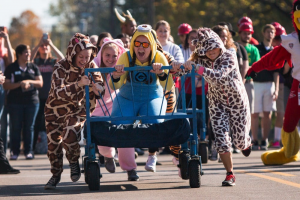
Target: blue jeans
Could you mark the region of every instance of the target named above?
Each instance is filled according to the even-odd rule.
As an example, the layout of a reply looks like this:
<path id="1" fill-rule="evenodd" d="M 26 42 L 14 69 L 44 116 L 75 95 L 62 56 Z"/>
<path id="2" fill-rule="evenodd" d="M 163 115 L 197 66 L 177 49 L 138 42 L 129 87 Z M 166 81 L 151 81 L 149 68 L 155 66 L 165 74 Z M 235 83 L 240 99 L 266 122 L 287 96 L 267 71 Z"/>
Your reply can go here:
<path id="1" fill-rule="evenodd" d="M 165 115 L 167 104 L 165 97 L 164 99 L 162 109 L 161 108 L 162 100 L 162 98 L 156 98 L 151 100 L 145 101 L 135 101 L 134 104 L 134 109 L 133 106 L 133 101 L 125 98 L 118 94 L 113 103 L 112 113 L 111 116 L 122 116 L 126 119 L 126 116 L 136 116 L 140 115 L 147 116 L 158 116 L 160 113 L 160 108 L 161 110 L 161 114 L 161 115 Z M 112 124 L 133 124 L 134 121 L 130 120 L 124 120 L 120 121 L 112 121 Z M 154 119 L 150 120 L 145 120 L 141 122 L 143 123 L 157 123 L 162 122 L 165 120 L 163 119 Z M 148 114 L 147 111 L 147 106 L 148 108 Z M 122 113 L 120 111 L 120 107 L 121 109 Z M 118 105 L 118 101 L 119 99 L 119 103 Z"/>
<path id="2" fill-rule="evenodd" d="M 32 104 L 24 105 L 12 104 L 8 105 L 8 109 L 11 121 L 10 141 L 11 147 L 11 152 L 15 155 L 19 155 L 20 151 L 21 133 L 22 132 L 23 133 L 24 149 L 24 154 L 32 153 L 33 140 L 34 128 L 35 119 L 39 108 L 39 103 L 37 104 Z"/>

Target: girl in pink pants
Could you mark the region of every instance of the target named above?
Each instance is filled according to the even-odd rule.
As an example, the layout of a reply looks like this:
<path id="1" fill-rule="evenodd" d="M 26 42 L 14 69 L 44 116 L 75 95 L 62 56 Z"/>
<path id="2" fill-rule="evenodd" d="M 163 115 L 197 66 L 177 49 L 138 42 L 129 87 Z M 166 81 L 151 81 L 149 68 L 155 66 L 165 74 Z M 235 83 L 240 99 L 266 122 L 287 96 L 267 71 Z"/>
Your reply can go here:
<path id="1" fill-rule="evenodd" d="M 124 46 L 121 40 L 119 39 L 112 40 L 106 37 L 102 46 L 95 59 L 94 60 L 96 64 L 100 67 L 109 67 L 111 68 L 115 66 L 119 56 L 125 52 Z M 103 97 L 106 106 L 105 108 L 104 104 L 101 99 L 97 101 L 95 110 L 91 116 L 109 116 L 112 110 L 113 100 L 118 92 L 118 90 L 114 91 L 109 88 L 110 87 L 106 85 L 109 81 L 110 77 L 111 78 L 109 74 L 103 74 L 103 78 L 107 78 L 107 82 L 104 80 L 105 87 L 106 91 L 107 91 Z M 118 148 L 119 163 L 122 169 L 128 172 L 135 170 L 137 166 L 135 160 L 135 152 L 134 148 Z M 98 146 L 99 153 L 104 156 L 105 160 L 105 167 L 110 173 L 114 173 L 116 167 L 114 159 L 116 152 L 114 147 Z M 110 89 L 110 93 L 108 92 Z"/>

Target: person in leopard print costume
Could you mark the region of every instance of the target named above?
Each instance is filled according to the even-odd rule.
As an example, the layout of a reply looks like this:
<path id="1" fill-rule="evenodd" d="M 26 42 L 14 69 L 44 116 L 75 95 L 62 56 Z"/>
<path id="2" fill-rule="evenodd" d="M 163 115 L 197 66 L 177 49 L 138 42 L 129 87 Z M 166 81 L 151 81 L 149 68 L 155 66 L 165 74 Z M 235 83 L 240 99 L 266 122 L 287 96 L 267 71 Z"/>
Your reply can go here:
<path id="1" fill-rule="evenodd" d="M 66 57 L 55 64 L 52 76 L 51 87 L 44 111 L 45 115 L 46 128 L 48 143 L 48 150 L 47 154 L 51 164 L 51 172 L 53 175 L 49 181 L 45 186 L 45 189 L 54 189 L 59 182 L 63 168 L 63 153 L 62 148 L 66 149 L 66 156 L 70 164 L 71 172 L 71 179 L 74 183 L 79 180 L 81 174 L 79 165 L 80 149 L 79 142 L 81 138 L 81 131 L 84 125 L 86 118 L 86 113 L 85 86 L 89 85 L 90 109 L 91 114 L 95 108 L 97 98 L 100 98 L 99 93 L 104 96 L 104 83 L 100 72 L 94 72 L 92 75 L 96 83 L 91 83 L 91 79 L 84 75 L 84 68 L 97 68 L 97 66 L 93 60 L 98 49 L 90 42 L 89 37 L 80 33 L 76 33 L 70 40 L 68 45 Z"/>
<path id="2" fill-rule="evenodd" d="M 235 54 L 229 50 L 226 50 L 223 43 L 217 34 L 209 28 L 198 28 L 198 39 L 192 41 L 196 48 L 191 57 L 184 65 L 187 70 L 192 70 L 192 64 L 196 64 L 199 75 L 202 75 L 209 85 L 208 93 L 209 107 L 209 112 L 213 130 L 216 139 L 215 144 L 216 149 L 220 155 L 227 173 L 226 178 L 222 183 L 223 186 L 230 186 L 235 185 L 235 177 L 233 173 L 233 166 L 231 148 L 231 138 L 229 134 L 232 133 L 233 142 L 236 147 L 241 150 L 246 157 L 251 153 L 251 139 L 249 135 L 251 121 L 250 114 L 250 109 L 246 91 L 239 71 L 237 59 Z"/>

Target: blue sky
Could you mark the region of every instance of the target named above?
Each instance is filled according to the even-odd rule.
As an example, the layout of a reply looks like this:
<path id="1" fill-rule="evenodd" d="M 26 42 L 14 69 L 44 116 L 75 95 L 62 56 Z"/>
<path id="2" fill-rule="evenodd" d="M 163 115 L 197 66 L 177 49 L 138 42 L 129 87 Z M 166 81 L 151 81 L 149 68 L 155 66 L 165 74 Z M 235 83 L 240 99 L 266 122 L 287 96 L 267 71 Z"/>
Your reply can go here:
<path id="1" fill-rule="evenodd" d="M 4 26 L 9 27 L 12 19 L 14 17 L 19 17 L 22 12 L 29 9 L 29 10 L 33 11 L 36 15 L 40 17 L 41 21 L 42 28 L 45 32 L 51 30 L 51 26 L 57 22 L 57 19 L 49 15 L 48 12 L 49 7 L 50 3 L 54 3 L 54 4 L 58 1 L 56 0 L 1 0 L 0 13 L 0 26 Z"/>

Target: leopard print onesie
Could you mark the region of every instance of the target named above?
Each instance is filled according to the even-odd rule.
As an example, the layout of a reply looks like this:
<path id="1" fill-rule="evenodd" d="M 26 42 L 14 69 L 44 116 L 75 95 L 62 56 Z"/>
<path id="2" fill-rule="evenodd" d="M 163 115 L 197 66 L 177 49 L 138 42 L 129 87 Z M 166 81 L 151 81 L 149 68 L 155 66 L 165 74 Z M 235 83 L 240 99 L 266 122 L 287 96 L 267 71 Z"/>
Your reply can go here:
<path id="1" fill-rule="evenodd" d="M 93 52 L 89 62 L 85 66 L 85 68 L 96 68 L 97 66 L 93 61 L 96 51 L 96 47 L 91 44 L 89 40 L 89 37 L 79 33 L 76 33 L 70 40 L 67 50 L 66 58 L 55 64 L 52 76 L 51 87 L 44 111 L 45 115 L 46 128 L 48 143 L 48 150 L 47 154 L 51 164 L 51 173 L 55 176 L 59 176 L 63 170 L 63 155 L 62 146 L 66 151 L 66 157 L 70 163 L 76 163 L 80 156 L 80 147 L 79 142 L 81 138 L 81 133 L 86 117 L 86 112 L 85 87 L 80 87 L 76 84 L 84 74 L 84 69 L 73 66 L 72 61 L 76 54 L 85 49 L 92 48 Z M 91 83 L 89 86 L 90 108 L 90 112 L 94 111 L 97 96 L 94 94 Z M 104 94 L 104 85 L 100 72 L 96 73 L 93 73 L 93 77 L 98 87 L 103 88 L 102 95 Z"/>
<path id="2" fill-rule="evenodd" d="M 215 135 L 215 147 L 218 152 L 222 154 L 223 153 L 230 152 L 231 148 L 231 138 L 229 134 L 230 132 L 232 134 L 233 142 L 237 148 L 242 150 L 248 148 L 251 144 L 251 139 L 249 135 L 251 122 L 249 102 L 245 88 L 239 71 L 238 64 L 235 52 L 228 50 L 226 50 L 218 35 L 210 29 L 206 28 L 200 28 L 198 31 L 198 39 L 193 41 L 193 43 L 196 47 L 196 49 L 192 56 L 193 60 L 200 66 L 199 72 L 209 84 L 208 96 L 209 104 L 209 112 L 213 130 Z M 207 51 L 215 49 L 216 48 L 221 48 L 221 53 L 213 62 L 205 55 Z"/>

